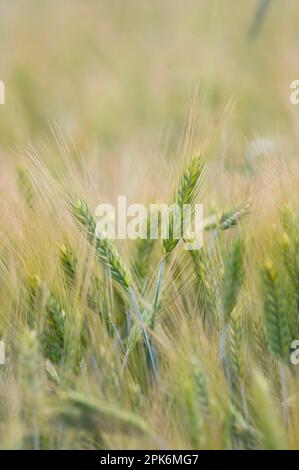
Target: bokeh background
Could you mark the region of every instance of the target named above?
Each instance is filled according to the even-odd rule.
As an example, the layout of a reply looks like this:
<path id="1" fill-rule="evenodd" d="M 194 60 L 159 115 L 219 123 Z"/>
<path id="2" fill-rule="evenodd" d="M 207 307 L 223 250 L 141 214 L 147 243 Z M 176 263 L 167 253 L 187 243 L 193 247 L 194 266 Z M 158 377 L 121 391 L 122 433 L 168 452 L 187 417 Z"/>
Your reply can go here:
<path id="1" fill-rule="evenodd" d="M 180 449 L 299 448 L 299 369 L 289 363 L 289 325 L 294 339 L 299 337 L 298 140 L 299 107 L 290 103 L 290 83 L 299 78 L 299 6 L 297 0 L 6 0 L 0 0 L 0 78 L 6 85 L 6 104 L 0 106 L 0 337 L 7 361 L 0 369 L 0 448 L 51 448 L 176 448 Z M 185 192 L 192 202 L 204 203 L 205 227 L 203 250 L 192 253 L 185 250 L 183 240 L 166 256 L 161 240 L 123 240 L 103 246 L 92 242 L 94 208 L 101 202 L 117 203 L 117 195 L 127 195 L 129 203 L 167 203 Z M 155 359 L 150 365 L 148 351 L 134 309 L 146 325 L 160 374 L 153 376 Z M 227 353 L 235 382 L 231 389 L 221 350 L 227 333 Z M 266 4 L 265 15 L 259 19 L 258 7 Z"/>
<path id="2" fill-rule="evenodd" d="M 136 160 L 162 149 L 176 149 L 192 103 L 196 94 L 201 126 L 204 130 L 217 110 L 229 102 L 232 109 L 233 134 L 238 134 L 239 146 L 254 136 L 286 135 L 294 125 L 294 106 L 289 105 L 290 83 L 298 76 L 298 3 L 294 0 L 281 1 L 271 0 L 256 36 L 250 39 L 248 34 L 253 23 L 259 1 L 181 0 L 71 1 L 27 0 L 9 1 L 1 0 L 0 5 L 0 78 L 6 83 L 6 105 L 0 108 L 0 136 L 1 160 L 9 160 L 16 149 L 45 141 L 45 135 L 51 134 L 50 125 L 58 127 L 65 135 L 69 135 L 82 154 L 96 146 L 99 154 L 111 157 L 129 152 Z M 230 154 L 241 152 L 238 145 L 230 147 Z"/>

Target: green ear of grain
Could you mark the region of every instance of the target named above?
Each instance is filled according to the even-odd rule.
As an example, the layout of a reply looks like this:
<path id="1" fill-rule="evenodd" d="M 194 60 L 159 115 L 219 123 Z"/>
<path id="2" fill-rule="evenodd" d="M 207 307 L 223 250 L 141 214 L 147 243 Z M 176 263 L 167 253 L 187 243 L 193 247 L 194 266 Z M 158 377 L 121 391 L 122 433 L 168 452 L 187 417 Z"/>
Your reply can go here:
<path id="1" fill-rule="evenodd" d="M 86 231 L 88 239 L 90 242 L 95 244 L 96 257 L 101 266 L 108 270 L 114 280 L 127 290 L 129 290 L 131 286 L 131 274 L 130 272 L 112 241 L 105 238 L 101 239 L 96 237 L 96 220 L 92 215 L 85 201 L 81 199 L 78 199 L 72 203 L 72 212 L 75 219 L 82 227 Z"/>
<path id="2" fill-rule="evenodd" d="M 252 322 L 252 333 L 253 337 L 252 339 L 254 354 L 256 359 L 259 363 L 266 378 L 269 374 L 268 360 L 269 350 L 265 328 L 264 319 L 259 317 L 253 317 Z"/>
<path id="3" fill-rule="evenodd" d="M 54 296 L 50 294 L 46 307 L 46 316 L 45 323 L 41 338 L 41 344 L 43 349 L 44 355 L 56 364 L 60 362 L 62 357 L 64 345 L 65 319 L 65 313 L 60 303 Z"/>
<path id="4" fill-rule="evenodd" d="M 194 192 L 198 183 L 199 183 L 199 179 L 203 172 L 204 168 L 204 163 L 201 155 L 195 155 L 191 159 L 186 166 L 180 181 L 175 200 L 181 207 L 185 204 L 191 204 L 193 200 L 194 196 Z"/>
<path id="5" fill-rule="evenodd" d="M 247 204 L 231 209 L 224 211 L 220 216 L 214 215 L 214 214 L 204 219 L 204 231 L 219 230 L 225 230 L 229 229 L 238 225 L 239 221 L 249 213 L 251 205 L 248 202 Z"/>
<path id="6" fill-rule="evenodd" d="M 200 405 L 197 396 L 197 391 L 194 387 L 193 378 L 186 375 L 183 379 L 181 393 L 181 397 L 183 408 L 184 417 L 185 423 L 186 434 L 191 445 L 193 449 L 200 449 L 203 447 L 204 443 L 206 437 L 203 425 L 203 417 L 200 411 Z"/>
<path id="7" fill-rule="evenodd" d="M 60 302 L 56 297 L 40 279 L 36 275 L 29 280 L 30 303 L 31 303 L 30 309 L 38 312 L 45 311 L 45 316 L 39 338 L 44 355 L 54 363 L 59 363 L 61 359 L 64 346 L 64 335 L 65 313 Z M 31 328 L 35 327 L 39 324 L 40 318 L 33 318 L 31 314 L 28 323 Z"/>
<path id="8" fill-rule="evenodd" d="M 231 367 L 232 377 L 232 384 L 236 387 L 243 381 L 244 377 L 244 365 L 243 342 L 243 329 L 242 327 L 240 313 L 236 307 L 232 312 L 230 320 L 229 341 L 229 359 Z"/>
<path id="9" fill-rule="evenodd" d="M 69 244 L 65 243 L 66 244 L 61 245 L 59 254 L 61 265 L 63 270 L 67 285 L 70 287 L 74 287 L 76 283 L 77 260 L 73 250 Z"/>
<path id="10" fill-rule="evenodd" d="M 283 360 L 287 360 L 290 344 L 290 332 L 286 313 L 283 307 L 283 293 L 280 286 L 277 272 L 272 262 L 270 260 L 266 261 L 262 270 L 262 282 L 264 305 L 264 311 L 266 323 L 267 337 L 270 349 L 270 350 L 274 356 Z"/>
<path id="11" fill-rule="evenodd" d="M 245 205 L 222 213 L 219 220 L 219 228 L 222 230 L 226 230 L 237 225 L 239 221 L 249 213 L 250 208 L 250 204 L 245 204 Z"/>
<path id="12" fill-rule="evenodd" d="M 200 307 L 203 313 L 203 321 L 204 325 L 207 323 L 211 324 L 215 321 L 216 298 L 211 281 L 211 274 L 209 271 L 211 268 L 210 264 L 208 260 L 208 256 L 203 252 L 203 248 L 199 250 L 189 250 L 190 255 L 192 259 L 195 273 L 197 278 L 198 286 L 198 295 Z"/>
<path id="13" fill-rule="evenodd" d="M 290 205 L 286 205 L 281 209 L 280 214 L 281 223 L 284 230 L 280 244 L 284 265 L 289 281 L 292 298 L 287 301 L 291 302 L 292 308 L 288 308 L 290 327 L 293 338 L 297 338 L 299 334 L 299 217 Z"/>
<path id="14" fill-rule="evenodd" d="M 298 226 L 298 217 L 291 206 L 289 204 L 285 204 L 280 210 L 279 217 L 280 215 L 280 221 L 283 229 L 289 236 L 293 237 L 294 233 L 294 232 Z"/>
<path id="15" fill-rule="evenodd" d="M 97 258 L 101 265 L 102 263 L 111 274 L 113 279 L 117 282 L 128 291 L 131 288 L 132 282 L 132 277 L 128 267 L 126 266 L 115 245 L 108 239 L 104 239 L 96 244 L 96 252 Z"/>
<path id="16" fill-rule="evenodd" d="M 244 244 L 241 238 L 238 237 L 234 240 L 233 245 L 225 266 L 224 274 L 223 291 L 222 302 L 224 321 L 226 325 L 229 322 L 230 316 L 233 309 L 236 304 L 238 295 L 243 281 L 244 274 L 243 270 L 244 260 Z"/>
<path id="17" fill-rule="evenodd" d="M 284 310 L 287 315 L 291 334 L 293 338 L 299 337 L 299 318 L 298 314 L 299 298 L 299 293 L 297 281 L 297 272 L 298 268 L 297 264 L 298 260 L 297 248 L 294 238 L 292 241 L 287 234 L 283 232 L 279 245 L 283 261 L 284 269 L 282 278 L 284 297 L 283 301 L 284 305 Z"/>
<path id="18" fill-rule="evenodd" d="M 181 210 L 181 218 L 180 222 L 181 226 L 181 234 L 182 236 L 183 222 L 183 206 L 186 204 L 192 204 L 194 200 L 196 194 L 196 190 L 200 182 L 203 177 L 204 171 L 204 163 L 202 157 L 198 155 L 192 158 L 188 163 L 185 168 L 182 176 L 176 193 L 173 199 L 172 203 L 178 204 Z M 168 256 L 173 250 L 176 246 L 179 240 L 177 239 L 171 238 L 171 233 L 174 233 L 174 225 L 173 218 L 170 217 L 170 237 L 163 240 L 164 256 Z"/>
<path id="19" fill-rule="evenodd" d="M 193 379 L 196 392 L 196 396 L 198 400 L 201 410 L 206 416 L 210 416 L 210 395 L 206 375 L 199 364 L 198 364 L 196 360 L 192 360 L 192 365 L 191 363 L 192 369 Z"/>
<path id="20" fill-rule="evenodd" d="M 84 357 L 84 352 L 85 352 L 89 342 L 89 333 L 88 326 L 82 313 L 79 309 L 74 309 L 69 312 L 65 319 L 64 336 L 64 341 L 61 361 L 63 368 L 63 375 L 65 385 L 70 380 L 72 380 L 72 375 L 79 373 L 81 362 Z"/>
<path id="21" fill-rule="evenodd" d="M 113 336 L 116 329 L 111 318 L 109 302 L 106 291 L 101 280 L 97 276 L 93 276 L 92 280 L 91 285 L 88 291 L 87 300 L 89 308 L 99 315 L 108 332 L 109 336 Z"/>
<path id="22" fill-rule="evenodd" d="M 93 242 L 95 238 L 96 223 L 95 219 L 91 213 L 89 208 L 87 204 L 83 199 L 74 197 L 71 203 L 71 208 L 73 216 L 78 223 L 79 223 L 81 227 L 86 233 L 89 241 Z"/>

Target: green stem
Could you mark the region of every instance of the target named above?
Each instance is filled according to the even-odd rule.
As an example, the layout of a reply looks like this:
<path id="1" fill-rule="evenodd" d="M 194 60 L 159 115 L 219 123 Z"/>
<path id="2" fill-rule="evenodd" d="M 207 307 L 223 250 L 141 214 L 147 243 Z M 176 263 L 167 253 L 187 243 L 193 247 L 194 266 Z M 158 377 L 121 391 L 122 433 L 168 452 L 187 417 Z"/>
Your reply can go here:
<path id="1" fill-rule="evenodd" d="M 150 359 L 153 369 L 154 373 L 156 374 L 157 372 L 154 358 L 148 335 L 145 328 L 144 324 L 139 307 L 135 292 L 132 288 L 129 288 L 128 291 L 130 297 L 134 308 L 136 312 L 138 322 L 143 333 L 144 338 L 146 345 L 148 349 Z"/>
<path id="2" fill-rule="evenodd" d="M 152 315 L 151 324 L 152 329 L 154 329 L 155 325 L 156 313 L 159 301 L 162 282 L 164 270 L 165 262 L 165 257 L 163 257 L 160 263 L 156 287 L 155 295 L 153 305 Z"/>
<path id="3" fill-rule="evenodd" d="M 249 422 L 249 415 L 247 403 L 245 390 L 245 386 L 243 380 L 240 386 L 240 390 L 242 403 L 243 408 L 244 416 L 247 422 Z"/>
<path id="4" fill-rule="evenodd" d="M 228 333 L 229 325 L 227 322 L 223 327 L 221 333 L 220 337 L 219 352 L 220 360 L 224 365 L 225 375 L 230 388 L 231 388 L 232 384 L 229 366 L 227 357 L 226 352 L 226 341 Z"/>
<path id="5" fill-rule="evenodd" d="M 279 366 L 280 379 L 281 397 L 282 414 L 284 423 L 286 427 L 288 424 L 288 406 L 287 402 L 288 398 L 287 384 L 286 382 L 285 365 L 282 363 L 280 363 Z"/>

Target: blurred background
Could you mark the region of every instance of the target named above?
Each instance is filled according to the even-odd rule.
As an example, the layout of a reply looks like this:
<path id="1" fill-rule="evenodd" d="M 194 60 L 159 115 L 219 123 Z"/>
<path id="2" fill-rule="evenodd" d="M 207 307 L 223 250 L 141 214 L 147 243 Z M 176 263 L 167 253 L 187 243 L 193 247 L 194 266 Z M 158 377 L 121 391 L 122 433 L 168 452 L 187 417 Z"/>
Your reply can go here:
<path id="1" fill-rule="evenodd" d="M 0 0 L 0 78 L 6 84 L 6 104 L 0 107 L 0 144 L 1 162 L 12 159 L 17 150 L 44 142 L 51 133 L 51 127 L 59 128 L 62 133 L 69 136 L 83 155 L 95 147 L 99 156 L 103 155 L 111 157 L 128 153 L 140 161 L 141 155 L 150 156 L 160 148 L 176 149 L 195 95 L 203 133 L 220 106 L 229 107 L 229 114 L 232 118 L 234 133 L 240 143 L 230 147 L 230 155 L 239 154 L 242 147 L 255 136 L 267 137 L 276 134 L 283 136 L 289 132 L 298 111 L 290 102 L 290 83 L 298 77 L 298 29 L 299 9 L 297 0 L 278 1 L 270 0 L 256 34 L 249 35 L 260 1 L 218 0 L 97 0 L 80 1 L 34 0 Z"/>
<path id="2" fill-rule="evenodd" d="M 131 437 L 123 421 L 140 418 L 172 448 L 238 448 L 240 442 L 247 448 L 293 448 L 299 448 L 299 416 L 298 383 L 294 370 L 287 370 L 288 397 L 280 394 L 279 374 L 268 348 L 263 311 L 270 317 L 269 337 L 280 345 L 279 358 L 288 350 L 287 326 L 289 321 L 298 338 L 298 271 L 299 105 L 290 104 L 291 83 L 299 77 L 299 2 L 291 0 L 0 0 L 0 78 L 6 86 L 6 103 L 0 106 L 0 196 L 2 203 L 0 218 L 0 340 L 5 344 L 8 367 L 0 371 L 0 448 L 148 448 L 138 425 Z M 122 265 L 132 271 L 133 285 L 144 316 L 158 309 L 157 327 L 150 337 L 157 351 L 162 380 L 152 387 L 152 371 L 131 317 L 128 284 L 110 282 L 111 269 L 103 270 L 95 263 L 94 249 L 90 247 L 94 209 L 102 202 L 116 203 L 118 195 L 127 195 L 127 203 L 171 202 L 186 163 L 200 148 L 208 176 L 198 183 L 197 201 L 204 204 L 204 217 L 212 215 L 212 231 L 206 230 L 203 254 L 192 257 L 179 245 L 161 272 L 162 244 L 140 244 L 130 240 L 116 242 L 120 255 L 110 248 L 109 262 L 117 275 Z M 230 393 L 218 355 L 226 294 L 235 298 L 242 283 L 243 253 L 238 236 L 245 242 L 245 280 L 232 324 L 232 364 L 247 359 L 241 390 L 244 414 L 240 415 L 239 396 Z M 128 351 L 134 350 L 129 373 L 124 373 L 122 351 L 104 323 L 111 317 Z M 279 401 L 289 407 L 289 428 L 276 417 Z M 194 383 L 193 357 L 209 380 Z M 182 184 L 189 196 L 195 183 L 188 170 Z M 70 420 L 64 432 L 57 419 L 58 412 Z M 208 408 L 197 414 L 201 393 Z M 43 345 L 60 348 L 55 358 Z M 64 392 L 77 391 L 82 395 L 64 399 Z M 265 261 L 268 257 L 274 260 L 275 270 Z M 264 370 L 263 379 L 250 373 Z M 65 265 L 70 274 L 71 282 L 66 282 Z M 111 429 L 111 436 L 105 436 L 112 416 Z M 243 392 L 248 397 L 250 420 Z M 97 302 L 89 302 L 94 289 Z M 160 288 L 162 301 L 155 307 Z M 93 397 L 100 400 L 95 408 Z"/>

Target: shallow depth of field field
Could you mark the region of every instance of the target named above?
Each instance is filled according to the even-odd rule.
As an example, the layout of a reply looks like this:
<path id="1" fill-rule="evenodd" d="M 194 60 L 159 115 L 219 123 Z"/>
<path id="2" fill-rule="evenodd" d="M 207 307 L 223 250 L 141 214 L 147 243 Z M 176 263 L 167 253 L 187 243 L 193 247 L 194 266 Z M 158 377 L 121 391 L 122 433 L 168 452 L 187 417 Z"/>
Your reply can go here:
<path id="1" fill-rule="evenodd" d="M 299 366 L 295 340 L 299 340 L 299 107 L 290 103 L 290 83 L 299 78 L 298 39 L 298 3 L 294 0 L 267 2 L 264 18 L 257 13 L 259 1 L 182 0 L 15 1 L 0 2 L 0 80 L 5 82 L 6 103 L 0 106 L 0 329 L 1 351 L 0 380 L 0 449 L 299 449 Z M 116 204 L 118 195 L 126 195 L 129 203 L 202 203 L 204 208 L 204 243 L 201 250 L 185 251 L 186 240 L 96 240 L 94 210 L 102 202 Z"/>

